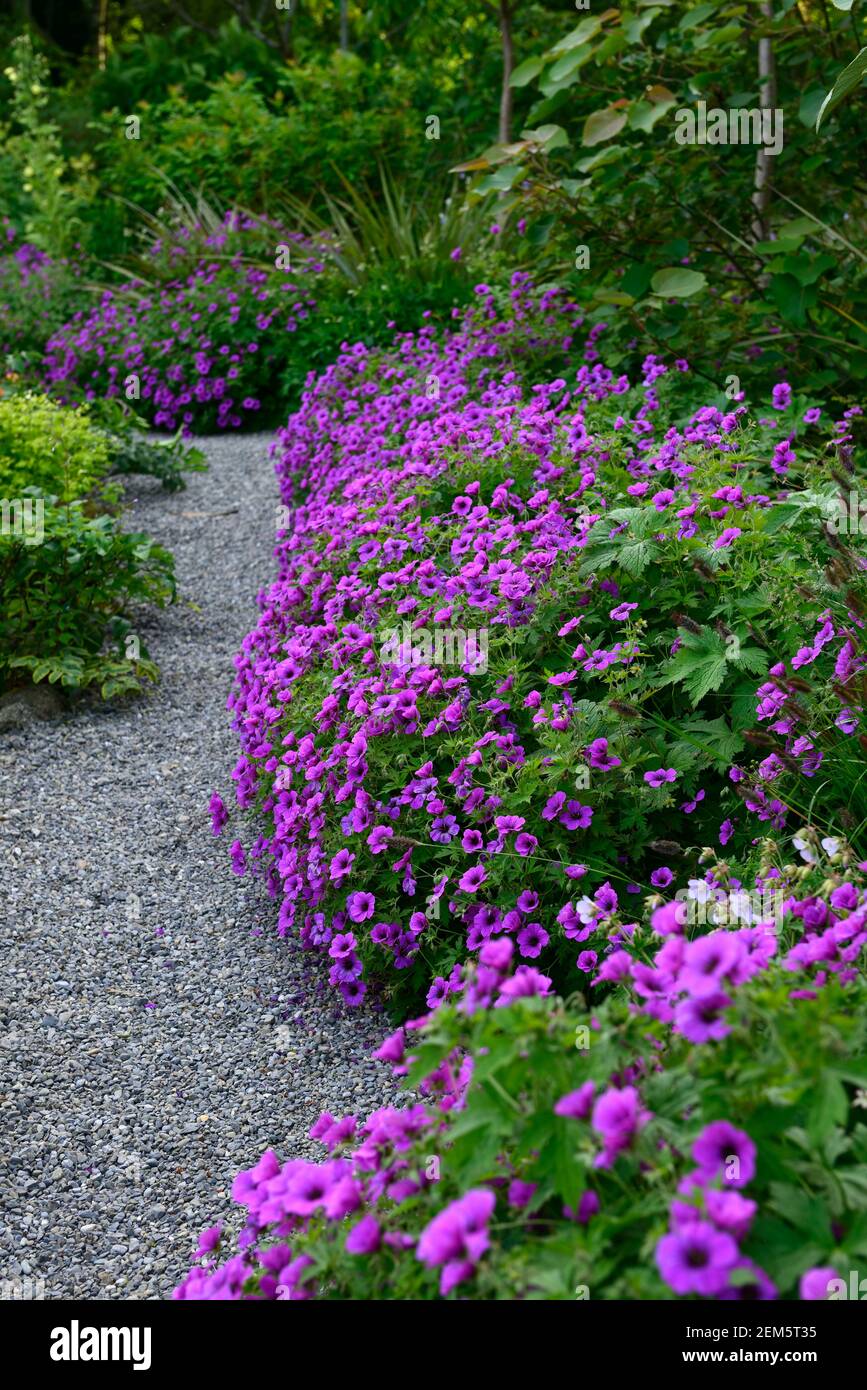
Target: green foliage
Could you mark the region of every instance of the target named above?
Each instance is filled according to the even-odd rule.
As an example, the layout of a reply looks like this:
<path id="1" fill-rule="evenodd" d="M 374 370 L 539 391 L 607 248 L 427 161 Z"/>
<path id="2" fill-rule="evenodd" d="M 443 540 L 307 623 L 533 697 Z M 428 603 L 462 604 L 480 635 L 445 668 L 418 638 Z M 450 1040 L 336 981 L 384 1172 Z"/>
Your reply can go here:
<path id="1" fill-rule="evenodd" d="M 862 48 L 856 57 L 843 71 L 836 80 L 833 87 L 823 101 L 816 119 L 816 128 L 817 134 L 825 120 L 832 112 L 861 82 L 867 70 L 867 48 Z"/>
<path id="2" fill-rule="evenodd" d="M 32 244 L 53 255 L 62 254 L 71 249 L 82 226 L 81 212 L 85 200 L 93 195 L 95 187 L 90 171 L 91 161 L 87 157 L 69 160 L 65 157 L 57 124 L 47 113 L 51 98 L 50 72 L 47 59 L 34 49 L 29 33 L 15 39 L 11 48 L 12 63 L 4 71 L 12 86 L 11 119 L 12 136 L 6 142 L 7 157 L 11 157 L 21 178 L 21 190 L 26 197 L 25 232 Z"/>
<path id="3" fill-rule="evenodd" d="M 770 24 L 752 7 L 725 0 L 694 6 L 646 5 L 637 13 L 612 8 L 581 19 L 562 39 L 550 34 L 523 58 L 511 79 L 525 124 L 520 139 L 459 167 L 475 174 L 478 191 L 507 190 L 506 206 L 529 219 L 529 241 L 518 249 L 527 268 L 569 284 L 595 324 L 606 324 L 604 355 L 609 366 L 631 368 L 648 347 L 689 358 L 698 372 L 719 389 L 734 376 L 748 389 L 764 388 L 788 371 L 810 390 L 832 389 L 850 401 L 858 401 L 867 372 L 867 260 L 861 247 L 867 223 L 859 165 L 863 105 L 842 99 L 860 83 L 864 69 L 853 16 L 818 6 L 777 6 Z M 776 71 L 775 134 L 763 135 L 755 124 L 759 104 L 758 41 L 769 40 Z M 766 160 L 767 206 L 756 206 L 760 143 L 775 147 Z M 738 124 L 714 144 L 709 119 L 716 110 Z M 707 139 L 696 133 L 700 102 L 708 115 Z M 854 45 L 857 56 L 841 74 L 841 57 Z M 575 248 L 584 245 L 590 257 L 577 262 Z"/>
<path id="4" fill-rule="evenodd" d="M 158 672 L 145 647 L 131 630 L 131 605 L 146 602 L 162 606 L 176 596 L 171 554 L 144 534 L 124 532 L 109 515 L 89 516 L 80 501 L 59 505 L 55 498 L 33 498 L 33 505 L 41 510 L 43 536 L 35 538 L 5 525 L 0 529 L 0 612 L 3 616 L 0 649 L 0 688 L 16 685 L 27 672 L 35 683 L 45 679 L 76 691 L 95 685 L 104 698 L 136 692 L 145 680 L 156 680 Z"/>
<path id="5" fill-rule="evenodd" d="M 19 496 L 29 489 L 57 497 L 62 503 L 85 496 L 109 471 L 111 454 L 108 441 L 93 425 L 86 411 L 62 408 L 48 398 L 28 393 L 0 400 L 0 493 L 7 497 Z"/>

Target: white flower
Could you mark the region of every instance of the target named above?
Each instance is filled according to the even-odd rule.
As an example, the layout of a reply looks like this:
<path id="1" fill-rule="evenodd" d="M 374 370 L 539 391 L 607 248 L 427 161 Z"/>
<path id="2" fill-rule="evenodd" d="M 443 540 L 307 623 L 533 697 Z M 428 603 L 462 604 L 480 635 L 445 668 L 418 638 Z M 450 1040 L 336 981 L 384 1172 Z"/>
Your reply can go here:
<path id="1" fill-rule="evenodd" d="M 831 837 L 824 837 L 821 841 L 822 846 L 829 858 L 833 858 L 838 853 L 840 845 L 839 839 Z"/>
<path id="2" fill-rule="evenodd" d="M 705 880 L 691 879 L 688 882 L 687 896 L 698 902 L 704 903 L 708 901 L 712 892 L 711 886 Z"/>
<path id="3" fill-rule="evenodd" d="M 804 838 L 797 835 L 793 837 L 793 843 L 800 853 L 802 859 L 807 863 L 812 864 L 816 863 L 816 856 Z"/>

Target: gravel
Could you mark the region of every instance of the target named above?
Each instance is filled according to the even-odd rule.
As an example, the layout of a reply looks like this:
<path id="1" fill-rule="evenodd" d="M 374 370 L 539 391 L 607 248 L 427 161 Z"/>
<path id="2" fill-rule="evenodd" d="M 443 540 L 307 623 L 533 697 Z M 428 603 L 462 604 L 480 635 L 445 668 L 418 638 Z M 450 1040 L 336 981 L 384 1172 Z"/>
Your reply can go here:
<path id="1" fill-rule="evenodd" d="M 182 600 L 170 610 L 142 613 L 136 629 L 163 671 L 161 685 L 149 696 L 112 707 L 94 704 L 0 734 L 0 951 L 0 1297 L 166 1298 L 186 1272 L 201 1229 L 232 1212 L 231 1179 L 271 1145 L 281 1158 L 324 1154 L 306 1135 L 322 1109 L 363 1115 L 396 1097 L 389 1071 L 368 1056 L 387 1031 L 382 1015 L 336 1003 L 321 962 L 274 934 L 275 908 L 259 884 L 232 875 L 227 851 L 234 831 L 249 845 L 252 827 L 236 819 L 215 839 L 206 806 L 212 790 L 226 791 L 238 748 L 225 705 L 233 674 L 232 657 L 256 618 L 255 594 L 271 577 L 277 493 L 265 435 L 203 439 L 211 471 L 190 477 L 187 492 L 169 496 L 148 478 L 130 486 L 128 528 L 147 530 L 175 553 Z"/>

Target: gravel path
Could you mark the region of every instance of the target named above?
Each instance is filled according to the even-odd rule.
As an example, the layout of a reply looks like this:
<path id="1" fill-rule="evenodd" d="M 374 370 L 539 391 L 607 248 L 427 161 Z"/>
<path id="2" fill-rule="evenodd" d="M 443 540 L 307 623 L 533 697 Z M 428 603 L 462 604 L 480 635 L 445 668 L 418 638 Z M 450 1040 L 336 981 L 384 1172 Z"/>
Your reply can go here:
<path id="1" fill-rule="evenodd" d="M 238 749 L 225 707 L 234 652 L 256 617 L 255 594 L 270 577 L 277 491 L 267 450 L 269 435 L 204 440 L 211 472 L 191 476 L 187 492 L 170 496 L 149 480 L 136 480 L 129 493 L 137 499 L 126 525 L 147 530 L 174 550 L 182 596 L 189 601 L 143 619 L 138 628 L 163 673 L 157 692 L 122 709 L 95 707 L 0 735 L 0 1154 L 0 1296 L 164 1298 L 184 1275 L 201 1229 L 229 1212 L 231 1178 L 272 1145 L 281 1157 L 323 1154 L 305 1135 L 322 1108 L 363 1114 L 395 1097 L 387 1070 L 367 1055 L 387 1031 L 380 1016 L 337 1007 L 316 963 L 294 943 L 273 936 L 274 906 L 259 886 L 231 874 L 228 856 L 231 824 L 219 840 L 211 835 L 206 803 L 212 790 L 227 787 Z"/>

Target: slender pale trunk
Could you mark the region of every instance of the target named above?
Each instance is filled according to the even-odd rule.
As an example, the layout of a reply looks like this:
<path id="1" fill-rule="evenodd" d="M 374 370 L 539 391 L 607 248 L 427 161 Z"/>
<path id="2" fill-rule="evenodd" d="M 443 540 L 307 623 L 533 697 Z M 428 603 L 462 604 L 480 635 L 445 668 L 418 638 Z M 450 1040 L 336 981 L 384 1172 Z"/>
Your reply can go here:
<path id="1" fill-rule="evenodd" d="M 509 82 L 513 69 L 513 54 L 512 27 L 513 11 L 508 0 L 499 0 L 500 29 L 503 61 L 502 84 L 499 117 L 499 141 L 503 144 L 510 143 L 511 137 L 513 92 Z"/>
<path id="2" fill-rule="evenodd" d="M 97 47 L 98 67 L 100 71 L 104 71 L 106 67 L 107 53 L 107 8 L 108 0 L 99 0 L 97 27 Z"/>
<path id="3" fill-rule="evenodd" d="M 769 232 L 769 214 L 771 198 L 770 180 L 773 157 L 762 143 L 757 150 L 752 201 L 755 212 L 752 228 L 755 240 L 767 240 Z M 760 92 L 760 105 L 762 109 L 776 109 L 777 92 L 775 62 L 772 36 L 768 34 L 759 38 L 758 53 L 758 69 Z M 762 0 L 759 7 L 764 21 L 769 24 L 773 17 L 773 0 Z"/>

